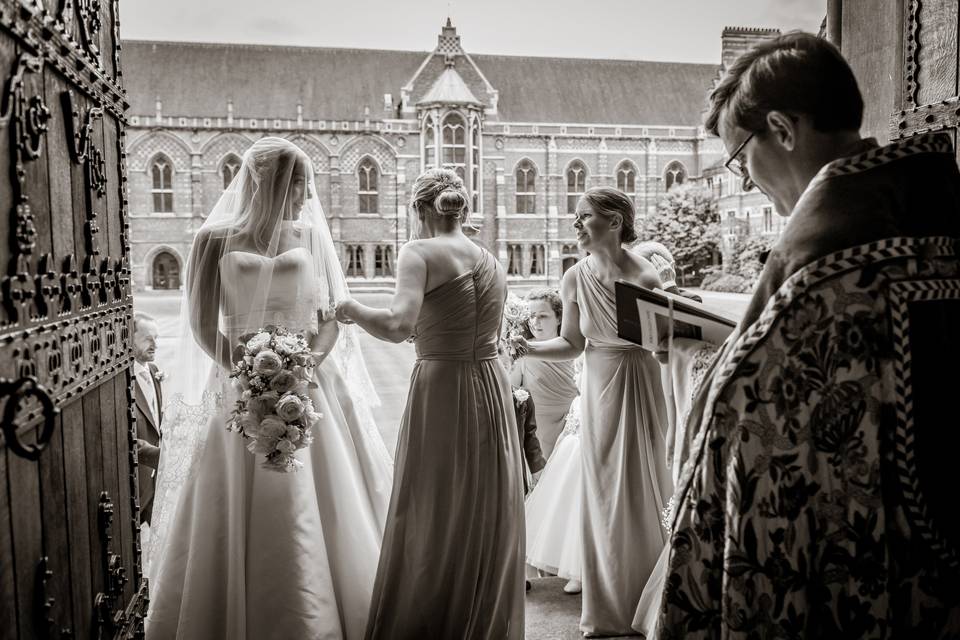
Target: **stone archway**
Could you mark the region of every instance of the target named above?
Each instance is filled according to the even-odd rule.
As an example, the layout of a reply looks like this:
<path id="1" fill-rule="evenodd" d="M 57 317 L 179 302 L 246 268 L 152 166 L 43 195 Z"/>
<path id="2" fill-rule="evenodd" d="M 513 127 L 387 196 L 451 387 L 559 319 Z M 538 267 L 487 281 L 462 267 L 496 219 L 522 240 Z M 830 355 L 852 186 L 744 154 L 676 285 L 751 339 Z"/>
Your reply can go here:
<path id="1" fill-rule="evenodd" d="M 153 257 L 151 268 L 151 283 L 154 290 L 176 290 L 180 288 L 181 282 L 180 266 L 176 257 L 169 251 L 161 250 Z"/>

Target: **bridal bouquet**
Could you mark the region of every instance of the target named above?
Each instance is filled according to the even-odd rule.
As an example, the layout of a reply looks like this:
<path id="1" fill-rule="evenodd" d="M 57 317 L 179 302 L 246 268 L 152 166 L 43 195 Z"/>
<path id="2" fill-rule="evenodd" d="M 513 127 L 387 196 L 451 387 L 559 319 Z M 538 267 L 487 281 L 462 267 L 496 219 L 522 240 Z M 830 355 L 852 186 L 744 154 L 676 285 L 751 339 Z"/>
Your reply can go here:
<path id="1" fill-rule="evenodd" d="M 509 355 L 512 361 L 516 361 L 520 356 L 511 338 L 527 335 L 528 325 L 531 315 L 527 301 L 514 294 L 509 292 L 504 306 L 503 317 L 504 326 L 501 332 L 501 349 Z"/>
<path id="2" fill-rule="evenodd" d="M 313 369 L 320 354 L 311 352 L 305 338 L 281 327 L 267 326 L 254 333 L 241 336 L 238 351 L 242 351 L 229 377 L 236 378 L 241 391 L 227 429 L 239 433 L 247 442 L 247 448 L 252 454 L 265 456 L 264 468 L 280 472 L 294 472 L 303 465 L 293 457 L 294 451 L 309 446 L 312 440 L 311 427 L 324 416 L 316 412 L 307 390 L 316 384 L 312 382 Z"/>

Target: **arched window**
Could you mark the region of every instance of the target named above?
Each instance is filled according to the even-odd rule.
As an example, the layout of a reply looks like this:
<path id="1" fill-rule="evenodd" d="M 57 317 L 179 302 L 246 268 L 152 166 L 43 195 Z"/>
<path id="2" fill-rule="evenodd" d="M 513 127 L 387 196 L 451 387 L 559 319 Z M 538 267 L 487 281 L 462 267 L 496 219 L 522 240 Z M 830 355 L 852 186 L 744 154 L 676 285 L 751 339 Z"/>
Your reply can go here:
<path id="1" fill-rule="evenodd" d="M 533 245 L 531 248 L 531 254 L 530 275 L 535 276 L 541 276 L 545 274 L 546 270 L 545 249 L 544 245 Z"/>
<path id="2" fill-rule="evenodd" d="M 364 247 L 361 245 L 351 245 L 346 245 L 347 263 L 346 276 L 361 277 L 365 276 L 364 269 Z"/>
<path id="3" fill-rule="evenodd" d="M 168 251 L 159 251 L 153 259 L 152 268 L 152 287 L 155 289 L 180 289 L 180 269 L 179 264 L 175 256 Z"/>
<path id="4" fill-rule="evenodd" d="M 575 214 L 578 201 L 586 189 L 586 181 L 587 171 L 585 165 L 579 161 L 574 161 L 567 170 L 567 214 Z"/>
<path id="5" fill-rule="evenodd" d="M 672 161 L 667 166 L 664 174 L 665 186 L 665 190 L 669 190 L 674 186 L 681 184 L 686 181 L 687 173 L 683 164 L 678 161 Z"/>
<path id="6" fill-rule="evenodd" d="M 532 163 L 528 160 L 524 160 L 517 166 L 516 173 L 516 213 L 534 213 L 535 209 L 536 189 L 536 170 Z"/>
<path id="7" fill-rule="evenodd" d="M 425 169 L 435 168 L 436 164 L 436 136 L 433 119 L 428 116 L 424 120 L 424 165 Z"/>
<path id="8" fill-rule="evenodd" d="M 231 155 L 226 157 L 221 166 L 220 173 L 222 178 L 224 191 L 226 190 L 238 173 L 241 165 L 241 160 L 235 155 Z"/>
<path id="9" fill-rule="evenodd" d="M 481 156 L 481 140 L 479 119 L 475 117 L 471 129 L 471 153 L 472 157 L 471 170 L 471 186 L 472 204 L 471 211 L 476 213 L 480 212 Z"/>
<path id="10" fill-rule="evenodd" d="M 152 183 L 153 211 L 161 213 L 173 212 L 173 165 L 171 161 L 163 156 L 158 156 L 151 164 L 150 170 L 152 178 Z"/>
<path id="11" fill-rule="evenodd" d="M 508 262 L 507 275 L 522 275 L 522 249 L 521 245 L 507 245 Z"/>
<path id="12" fill-rule="evenodd" d="M 463 118 L 452 112 L 444 118 L 441 128 L 441 137 L 443 145 L 442 152 L 442 163 L 444 167 L 452 169 L 466 182 L 466 130 Z"/>
<path id="13" fill-rule="evenodd" d="M 374 277 L 394 276 L 393 267 L 393 247 L 388 245 L 377 245 L 375 249 L 374 260 Z"/>
<path id="14" fill-rule="evenodd" d="M 378 196 L 379 172 L 376 164 L 369 158 L 365 158 L 358 164 L 358 213 L 379 213 Z"/>
<path id="15" fill-rule="evenodd" d="M 625 161 L 618 166 L 616 173 L 617 189 L 633 198 L 636 193 L 636 172 L 632 164 Z"/>

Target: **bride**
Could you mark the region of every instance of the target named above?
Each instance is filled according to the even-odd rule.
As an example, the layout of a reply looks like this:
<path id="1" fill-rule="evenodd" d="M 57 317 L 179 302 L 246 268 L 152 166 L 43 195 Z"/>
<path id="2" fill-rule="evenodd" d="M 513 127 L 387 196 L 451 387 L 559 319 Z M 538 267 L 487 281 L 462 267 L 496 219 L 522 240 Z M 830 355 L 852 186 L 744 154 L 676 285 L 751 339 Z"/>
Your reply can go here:
<path id="1" fill-rule="evenodd" d="M 147 625 L 147 638 L 245 639 L 292 638 L 357 639 L 364 633 L 391 489 L 393 464 L 373 421 L 369 403 L 376 396 L 360 355 L 353 327 L 339 326 L 330 310 L 349 294 L 316 192 L 310 159 L 288 140 L 267 137 L 256 142 L 245 154 L 240 170 L 196 235 L 190 254 L 181 319 L 181 339 L 172 397 L 164 412 L 164 435 L 148 560 L 152 599 Z M 225 429 L 239 392 L 229 374 L 239 337 L 270 324 L 305 334 L 313 351 L 322 353 L 309 394 L 320 419 L 313 427 L 313 444 L 295 453 L 300 470 L 284 474 L 263 467 L 264 457 L 249 452 L 241 435 Z"/>

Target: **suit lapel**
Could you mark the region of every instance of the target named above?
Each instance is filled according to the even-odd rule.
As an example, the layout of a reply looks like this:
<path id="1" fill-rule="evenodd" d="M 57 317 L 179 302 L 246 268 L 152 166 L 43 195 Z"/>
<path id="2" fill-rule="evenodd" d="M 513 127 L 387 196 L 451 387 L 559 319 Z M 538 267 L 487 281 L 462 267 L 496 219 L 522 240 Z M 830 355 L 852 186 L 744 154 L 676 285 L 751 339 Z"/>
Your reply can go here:
<path id="1" fill-rule="evenodd" d="M 134 373 L 135 398 L 141 413 L 145 416 L 147 421 L 152 428 L 159 433 L 158 429 L 151 412 L 149 403 L 138 380 L 136 379 L 136 375 Z"/>

